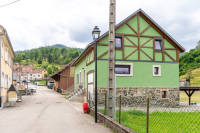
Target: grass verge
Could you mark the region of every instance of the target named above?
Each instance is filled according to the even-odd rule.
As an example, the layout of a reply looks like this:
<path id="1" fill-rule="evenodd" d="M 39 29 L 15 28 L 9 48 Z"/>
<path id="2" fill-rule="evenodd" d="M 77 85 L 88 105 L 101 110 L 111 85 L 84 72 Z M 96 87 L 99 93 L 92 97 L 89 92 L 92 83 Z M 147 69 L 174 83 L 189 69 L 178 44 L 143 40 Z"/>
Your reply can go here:
<path id="1" fill-rule="evenodd" d="M 46 81 L 38 81 L 40 84 L 45 85 L 46 85 Z"/>
<path id="2" fill-rule="evenodd" d="M 154 112 L 149 114 L 149 132 L 152 133 L 172 133 L 181 132 L 188 133 L 195 132 L 199 132 L 200 118 L 200 112 Z M 139 133 L 145 133 L 146 131 L 146 121 L 147 115 L 146 117 L 146 112 L 141 111 L 137 110 L 129 110 L 127 111 L 122 111 L 121 114 L 121 124 L 122 124 L 135 131 Z M 116 111 L 116 121 L 119 121 L 119 111 Z M 97 111 L 104 113 L 104 109 L 101 109 Z"/>

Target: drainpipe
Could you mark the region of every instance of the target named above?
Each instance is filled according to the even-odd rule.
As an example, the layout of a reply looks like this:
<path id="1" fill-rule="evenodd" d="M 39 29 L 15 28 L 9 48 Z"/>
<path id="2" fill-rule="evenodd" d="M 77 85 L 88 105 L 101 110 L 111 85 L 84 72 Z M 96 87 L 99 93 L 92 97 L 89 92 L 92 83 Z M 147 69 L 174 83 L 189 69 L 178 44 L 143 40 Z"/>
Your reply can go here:
<path id="1" fill-rule="evenodd" d="M 1 42 L 2 41 L 1 36 L 5 35 L 5 32 L 4 30 L 2 31 L 2 29 L 0 29 L 0 32 L 3 32 L 4 31 L 4 33 L 2 34 L 0 34 L 0 46 L 1 44 L 0 49 L 0 57 L 1 55 L 1 51 L 2 47 Z M 1 86 L 2 88 L 1 84 L 1 80 L 0 83 L 0 107 L 1 109 L 3 105 L 1 93 Z M 2 76 L 1 67 L 1 60 L 0 63 L 0 78 L 2 81 L 1 74 Z M 1 56 L 0 58 L 2 59 Z"/>
<path id="2" fill-rule="evenodd" d="M 2 103 L 1 90 L 1 81 L 0 83 L 0 108 L 2 108 Z M 2 57 L 1 52 L 2 47 L 1 42 L 1 34 L 0 37 L 0 46 L 1 44 L 0 48 L 0 57 L 1 55 Z M 1 60 L 0 63 L 0 78 L 2 81 L 1 74 L 2 76 L 1 67 Z M 0 58 L 3 59 L 1 57 Z"/>

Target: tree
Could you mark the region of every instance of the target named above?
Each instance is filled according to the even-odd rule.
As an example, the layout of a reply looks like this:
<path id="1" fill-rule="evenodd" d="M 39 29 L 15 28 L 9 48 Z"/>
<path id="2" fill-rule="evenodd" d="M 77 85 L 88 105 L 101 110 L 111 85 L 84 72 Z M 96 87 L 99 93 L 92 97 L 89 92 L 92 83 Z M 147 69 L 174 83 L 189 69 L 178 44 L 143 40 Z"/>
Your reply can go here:
<path id="1" fill-rule="evenodd" d="M 22 59 L 23 60 L 27 59 L 26 58 L 26 54 L 25 53 L 21 53 Z"/>
<path id="2" fill-rule="evenodd" d="M 42 55 L 40 53 L 38 60 L 38 64 L 42 64 Z"/>
<path id="3" fill-rule="evenodd" d="M 49 66 L 47 68 L 48 75 L 51 75 L 53 72 L 52 68 L 53 67 Z"/>
<path id="4" fill-rule="evenodd" d="M 51 64 L 53 61 L 53 55 L 50 53 L 49 52 L 48 59 L 49 64 Z"/>
<path id="5" fill-rule="evenodd" d="M 21 53 L 17 53 L 19 54 L 16 54 L 16 56 L 14 60 L 14 62 L 16 62 L 21 63 L 22 59 L 22 57 Z"/>
<path id="6" fill-rule="evenodd" d="M 197 43 L 196 47 L 195 48 L 195 49 L 199 49 L 200 47 L 200 39 Z"/>

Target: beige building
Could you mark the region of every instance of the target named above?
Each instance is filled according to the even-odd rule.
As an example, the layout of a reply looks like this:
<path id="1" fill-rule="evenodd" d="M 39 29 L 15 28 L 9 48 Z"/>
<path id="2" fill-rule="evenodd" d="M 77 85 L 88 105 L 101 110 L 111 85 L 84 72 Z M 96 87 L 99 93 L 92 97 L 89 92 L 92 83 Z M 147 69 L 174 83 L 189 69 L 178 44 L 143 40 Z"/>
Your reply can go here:
<path id="1" fill-rule="evenodd" d="M 15 56 L 13 48 L 11 43 L 7 32 L 5 28 L 0 25 L 0 40 L 1 48 L 0 53 L 1 51 L 1 61 L 0 70 L 1 72 L 0 77 L 1 81 L 0 83 L 1 89 L 0 93 L 1 99 L 1 105 L 5 103 L 6 102 L 8 98 L 7 96 L 7 92 L 12 83 L 12 74 L 13 64 L 13 60 Z"/>

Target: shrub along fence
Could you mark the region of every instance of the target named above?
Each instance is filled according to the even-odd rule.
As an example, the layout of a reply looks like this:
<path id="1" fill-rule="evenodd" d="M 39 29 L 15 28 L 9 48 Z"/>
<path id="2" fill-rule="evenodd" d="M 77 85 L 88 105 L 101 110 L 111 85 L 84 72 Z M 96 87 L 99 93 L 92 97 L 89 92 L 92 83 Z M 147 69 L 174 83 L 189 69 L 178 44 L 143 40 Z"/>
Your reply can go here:
<path id="1" fill-rule="evenodd" d="M 130 104 L 128 100 L 127 102 L 127 96 L 126 96 L 121 95 L 116 97 L 116 116 L 115 120 L 133 130 L 139 133 L 167 133 L 172 132 L 170 133 L 181 132 L 188 133 L 195 132 L 199 132 L 200 128 L 200 105 L 181 105 L 173 107 L 168 107 L 162 106 L 159 104 L 158 106 L 154 101 L 154 100 L 148 98 L 143 100 L 146 102 L 142 104 L 138 103 L 133 105 L 138 105 L 136 106 L 129 106 Z M 106 103 L 107 99 L 105 94 L 101 94 L 103 95 L 98 95 L 98 111 L 106 115 L 107 114 L 106 107 Z"/>

